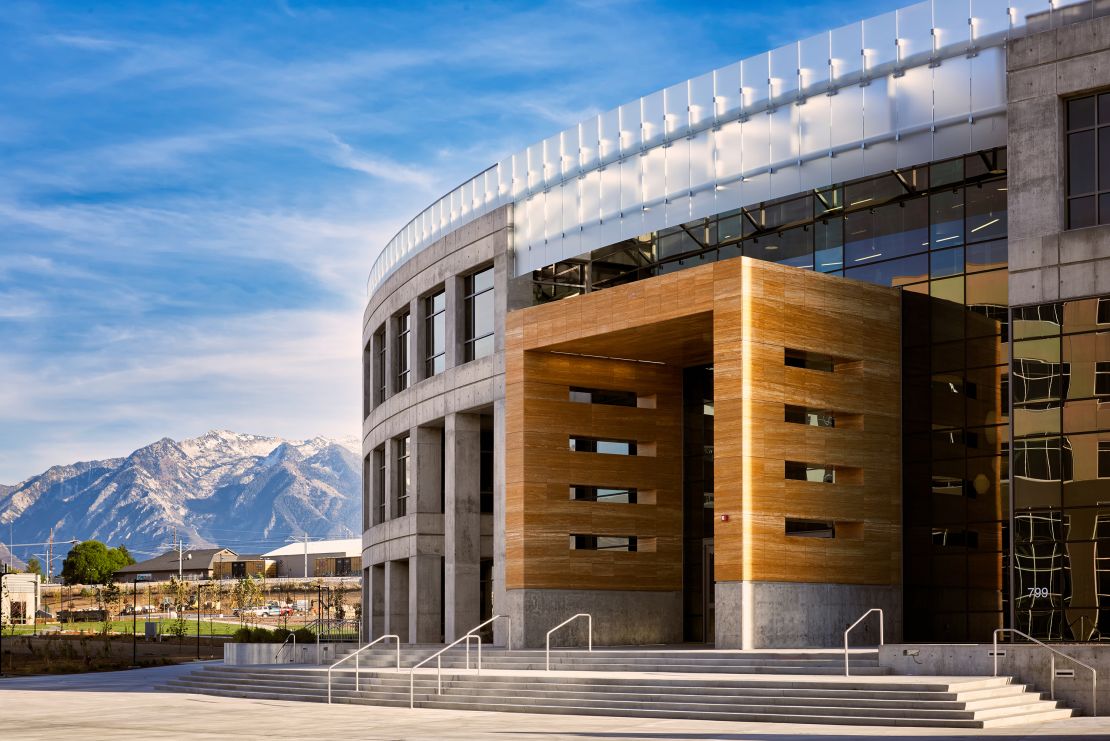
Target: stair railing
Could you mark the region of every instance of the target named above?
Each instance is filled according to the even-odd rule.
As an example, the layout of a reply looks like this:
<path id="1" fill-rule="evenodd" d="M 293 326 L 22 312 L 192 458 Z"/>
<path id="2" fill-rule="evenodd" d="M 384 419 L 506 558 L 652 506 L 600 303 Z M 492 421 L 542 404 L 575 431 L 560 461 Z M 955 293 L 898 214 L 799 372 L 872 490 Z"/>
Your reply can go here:
<path id="1" fill-rule="evenodd" d="M 274 663 L 278 663 L 278 658 L 282 652 L 286 649 L 292 640 L 292 650 L 290 660 L 291 663 L 295 662 L 296 656 L 296 637 L 295 633 L 290 633 L 282 643 L 282 644 L 275 653 L 274 658 Z"/>
<path id="2" fill-rule="evenodd" d="M 442 694 L 442 655 L 448 650 L 465 641 L 466 645 L 466 670 L 470 669 L 470 640 L 477 640 L 477 672 L 480 677 L 481 665 L 481 637 L 475 633 L 469 632 L 414 666 L 410 670 L 410 708 L 414 708 L 414 677 L 416 670 L 429 662 L 433 659 L 437 659 L 437 694 Z"/>
<path id="3" fill-rule="evenodd" d="M 359 679 L 360 675 L 359 656 L 362 652 L 370 648 L 376 644 L 390 638 L 394 639 L 396 646 L 396 668 L 399 673 L 400 669 L 400 640 L 398 635 L 394 634 L 386 634 L 363 646 L 354 652 L 340 659 L 328 667 L 327 675 L 328 695 L 328 704 L 332 703 L 331 682 L 331 672 L 340 664 L 354 657 L 356 663 L 355 676 L 355 690 L 359 692 Z"/>
<path id="4" fill-rule="evenodd" d="M 592 615 L 585 613 L 579 613 L 564 621 L 547 632 L 546 637 L 545 664 L 545 670 L 550 671 L 551 634 L 579 618 L 585 617 L 588 622 L 588 651 L 592 653 Z"/>
<path id="5" fill-rule="evenodd" d="M 498 614 L 494 616 L 468 631 L 468 634 L 475 634 L 482 628 L 493 623 L 499 619 L 505 619 L 509 623 L 507 636 L 506 649 L 507 651 L 511 651 L 511 641 L 512 623 L 511 616 Z M 469 643 L 468 646 L 469 651 Z"/>
<path id="6" fill-rule="evenodd" d="M 885 620 L 882 608 L 871 608 L 866 612 L 844 631 L 844 664 L 845 676 L 850 676 L 849 667 L 849 633 L 874 612 L 879 614 L 879 625 L 880 631 L 879 646 L 884 645 L 884 626 Z"/>
<path id="7" fill-rule="evenodd" d="M 1092 705 L 1092 716 L 1097 716 L 1097 670 L 1092 666 L 1074 657 L 1064 653 L 1021 631 L 1011 628 L 998 628 L 993 631 L 993 676 L 998 677 L 998 637 L 1000 633 L 1008 633 L 1020 636 L 1050 651 L 1050 699 L 1055 700 L 1054 688 L 1056 675 L 1055 662 L 1055 656 L 1059 655 L 1090 671 L 1092 675 L 1091 701 Z"/>

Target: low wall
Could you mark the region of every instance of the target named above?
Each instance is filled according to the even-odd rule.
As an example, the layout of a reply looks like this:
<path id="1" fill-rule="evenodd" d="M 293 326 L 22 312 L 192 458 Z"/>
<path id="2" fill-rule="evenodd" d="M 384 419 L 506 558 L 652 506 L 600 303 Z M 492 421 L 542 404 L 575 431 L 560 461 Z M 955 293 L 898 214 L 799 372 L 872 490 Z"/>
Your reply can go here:
<path id="1" fill-rule="evenodd" d="M 902 675 L 974 676 L 993 676 L 992 644 L 888 644 L 880 648 L 879 663 Z M 1012 644 L 999 642 L 998 675 L 1013 677 L 1015 682 L 1026 684 L 1048 697 L 1052 681 L 1050 651 L 1035 644 Z M 1092 715 L 1092 679 L 1089 671 L 1060 656 L 1056 656 L 1055 667 L 1057 671 L 1074 669 L 1074 676 L 1056 676 L 1055 681 L 1055 698 L 1080 715 Z M 1053 644 L 1053 648 L 1094 667 L 1098 672 L 1097 703 L 1098 715 L 1110 715 L 1110 646 L 1095 644 Z"/>
<path id="2" fill-rule="evenodd" d="M 317 643 L 307 643 L 289 644 L 277 655 L 283 644 L 277 643 L 224 643 L 224 664 L 229 665 L 253 665 L 283 663 L 312 664 L 334 663 L 337 650 L 354 647 L 354 643 L 321 643 L 319 662 L 317 658 Z"/>

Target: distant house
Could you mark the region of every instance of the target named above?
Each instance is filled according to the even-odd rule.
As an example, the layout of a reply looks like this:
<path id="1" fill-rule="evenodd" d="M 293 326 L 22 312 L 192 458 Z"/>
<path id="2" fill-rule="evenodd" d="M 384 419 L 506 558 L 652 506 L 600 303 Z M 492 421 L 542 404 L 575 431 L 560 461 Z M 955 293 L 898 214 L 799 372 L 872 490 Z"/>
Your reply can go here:
<path id="1" fill-rule="evenodd" d="M 226 561 L 234 561 L 239 555 L 228 548 L 186 549 L 179 555 L 178 550 L 170 550 L 154 558 L 125 567 L 116 572 L 115 577 L 118 581 L 124 582 L 131 581 L 139 574 L 148 574 L 151 581 L 164 581 L 177 577 L 180 571 L 184 579 L 193 580 L 213 578 L 217 565 Z"/>
<path id="2" fill-rule="evenodd" d="M 40 608 L 40 576 L 32 573 L 10 573 L 3 576 L 0 592 L 0 625 L 13 624 L 29 624 L 33 622 L 34 613 Z"/>
<path id="3" fill-rule="evenodd" d="M 240 579 L 250 576 L 256 578 L 263 577 L 268 578 L 277 577 L 277 561 L 258 554 L 243 554 L 218 560 L 214 564 L 213 579 Z"/>
<path id="4" fill-rule="evenodd" d="M 358 576 L 361 571 L 362 542 L 360 538 L 326 540 L 292 543 L 262 554 L 263 558 L 276 560 L 277 566 L 277 574 L 281 577 L 316 577 L 339 576 Z"/>

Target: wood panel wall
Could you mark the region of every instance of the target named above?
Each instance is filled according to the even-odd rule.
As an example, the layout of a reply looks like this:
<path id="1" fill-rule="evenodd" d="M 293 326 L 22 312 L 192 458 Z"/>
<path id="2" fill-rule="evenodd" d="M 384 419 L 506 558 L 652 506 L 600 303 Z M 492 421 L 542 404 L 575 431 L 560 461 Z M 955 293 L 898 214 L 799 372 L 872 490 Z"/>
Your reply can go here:
<path id="1" fill-rule="evenodd" d="M 681 387 L 681 368 L 711 361 L 715 369 L 715 547 L 716 580 L 792 581 L 870 584 L 900 584 L 901 560 L 900 421 L 900 306 L 894 290 L 741 257 L 511 313 L 507 317 L 506 354 L 507 449 L 506 583 L 508 588 L 631 589 L 668 590 L 681 589 Z M 629 485 L 657 492 L 655 505 L 628 505 L 570 501 L 569 484 Z M 571 552 L 567 538 L 571 532 L 655 537 L 654 553 Z M 624 438 L 655 444 L 655 456 L 622 457 L 569 452 L 569 434 Z M 569 402 L 571 385 L 636 391 L 657 397 L 655 409 L 610 407 Z M 784 403 L 815 407 L 863 416 L 860 429 L 818 428 L 784 422 Z M 784 480 L 786 459 L 855 468 L 857 475 L 829 484 Z M 786 537 L 786 517 L 849 522 L 838 539 Z M 785 347 L 822 353 L 845 360 L 833 373 L 784 366 Z"/>

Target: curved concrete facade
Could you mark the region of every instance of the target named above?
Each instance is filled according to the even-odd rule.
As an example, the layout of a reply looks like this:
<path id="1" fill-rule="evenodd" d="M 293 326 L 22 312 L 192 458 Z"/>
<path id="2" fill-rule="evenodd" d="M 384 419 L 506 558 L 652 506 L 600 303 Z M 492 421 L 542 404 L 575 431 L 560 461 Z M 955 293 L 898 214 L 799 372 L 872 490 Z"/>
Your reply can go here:
<path id="1" fill-rule="evenodd" d="M 372 298 L 364 313 L 363 336 L 366 372 L 363 432 L 364 476 L 363 540 L 364 608 L 371 634 L 395 633 L 412 642 L 437 642 L 473 628 L 481 614 L 481 561 L 492 562 L 495 551 L 503 551 L 503 528 L 496 526 L 491 513 L 481 513 L 480 446 L 483 425 L 495 441 L 504 422 L 504 301 L 507 291 L 511 207 L 503 207 L 469 223 L 438 240 L 390 276 Z M 492 268 L 495 302 L 493 353 L 465 362 L 462 322 L 465 276 Z M 422 361 L 427 341 L 424 298 L 436 292 L 444 293 L 447 319 L 443 371 L 429 375 Z M 398 316 L 407 313 L 412 319 L 410 340 L 412 377 L 406 389 L 396 391 Z M 400 445 L 407 436 L 408 482 L 404 488 L 398 483 Z M 383 399 L 377 389 L 374 368 L 388 368 Z M 492 483 L 494 503 L 504 501 L 504 485 L 497 474 Z M 493 451 L 493 471 L 503 471 L 503 445 Z M 404 514 L 399 514 L 398 490 L 408 495 Z M 376 367 L 373 361 L 377 352 L 385 352 Z M 443 610 L 444 599 L 453 609 Z"/>

